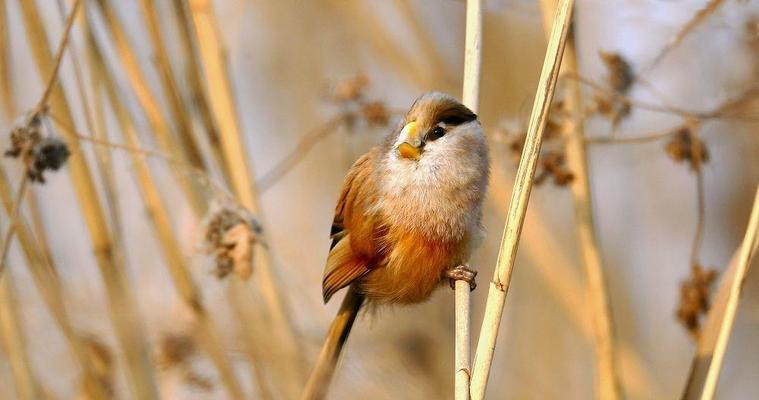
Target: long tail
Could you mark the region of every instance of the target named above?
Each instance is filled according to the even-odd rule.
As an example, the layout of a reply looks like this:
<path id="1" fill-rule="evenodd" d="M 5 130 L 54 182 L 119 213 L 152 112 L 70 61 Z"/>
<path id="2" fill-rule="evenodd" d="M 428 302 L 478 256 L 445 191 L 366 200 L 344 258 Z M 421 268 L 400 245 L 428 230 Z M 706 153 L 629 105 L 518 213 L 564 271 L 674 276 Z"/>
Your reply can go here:
<path id="1" fill-rule="evenodd" d="M 331 325 L 323 346 L 315 366 L 309 378 L 302 396 L 301 400 L 321 400 L 325 398 L 342 349 L 347 339 L 360 308 L 365 298 L 351 286 L 348 291 L 334 320 Z"/>

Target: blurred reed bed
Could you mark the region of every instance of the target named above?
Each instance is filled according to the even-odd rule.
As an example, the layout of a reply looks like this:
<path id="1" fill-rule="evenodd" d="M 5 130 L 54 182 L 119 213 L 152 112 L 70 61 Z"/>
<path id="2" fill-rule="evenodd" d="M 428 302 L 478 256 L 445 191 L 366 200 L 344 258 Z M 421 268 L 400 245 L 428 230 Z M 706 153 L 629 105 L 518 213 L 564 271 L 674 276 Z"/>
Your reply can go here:
<path id="1" fill-rule="evenodd" d="M 16 241 L 37 290 L 61 334 L 79 372 L 78 399 L 131 398 L 160 399 L 160 382 L 169 370 L 180 371 L 182 381 L 201 390 L 211 390 L 216 383 L 189 365 L 195 357 L 208 357 L 227 398 L 298 399 L 311 357 L 302 333 L 297 331 L 275 264 L 259 197 L 295 168 L 316 144 L 340 129 L 373 126 L 388 128 L 393 118 L 404 112 L 366 94 L 370 79 L 361 73 L 332 87 L 329 101 L 338 106 L 337 114 L 304 135 L 291 152 L 256 180 L 248 154 L 219 25 L 210 0 L 139 1 L 137 18 L 144 22 L 153 62 L 140 57 L 113 0 L 56 0 L 64 29 L 49 33 L 37 1 L 19 1 L 26 39 L 44 89 L 34 109 L 19 112 L 13 88 L 12 52 L 6 0 L 0 0 L 0 92 L 4 114 L 19 121 L 10 134 L 8 154 L 21 165 L 21 176 L 9 176 L 0 163 L 0 195 L 7 220 L 2 227 L 2 263 L 0 269 L 0 331 L 18 399 L 56 398 L 31 369 L 14 280 L 14 266 L 6 265 L 11 246 Z M 496 164 L 493 172 L 491 201 L 502 211 L 511 178 L 505 171 L 510 157 L 520 162 L 498 262 L 472 367 L 469 358 L 469 289 L 457 294 L 457 314 L 464 317 L 457 329 L 456 399 L 483 398 L 531 188 L 549 181 L 572 192 L 577 243 L 585 277 L 576 275 L 566 254 L 553 254 L 549 223 L 538 216 L 531 218 L 527 253 L 573 323 L 594 348 L 595 396 L 600 399 L 625 398 L 625 384 L 650 385 L 650 376 L 634 348 L 617 342 L 602 257 L 594 220 L 588 147 L 661 142 L 661 154 L 687 167 L 694 177 L 698 208 L 688 276 L 683 282 L 677 317 L 698 344 L 683 398 L 713 398 L 743 282 L 757 243 L 757 199 L 744 240 L 719 282 L 717 270 L 703 266 L 699 257 L 706 215 L 702 169 L 710 154 L 698 131 L 705 122 L 722 119 L 756 122 L 753 105 L 759 88 L 752 86 L 709 111 L 694 111 L 660 102 L 642 102 L 629 95 L 635 85 L 656 89 L 645 77 L 725 2 L 711 0 L 684 24 L 648 66 L 636 70 L 621 53 L 599 53 L 608 73 L 603 79 L 591 79 L 580 74 L 570 18 L 574 1 L 540 1 L 549 48 L 528 127 L 488 129 Z M 117 347 L 76 327 L 64 304 L 67 295 L 46 237 L 63 233 L 43 224 L 36 187 L 65 163 L 105 290 Z M 119 211 L 123 189 L 118 186 L 113 161 L 116 151 L 128 155 L 144 206 L 173 286 L 192 321 L 189 329 L 165 334 L 159 341 L 150 336 L 136 305 L 140 290 L 126 277 L 128 253 L 138 250 L 125 247 L 125 223 Z M 217 322 L 194 277 L 162 179 L 165 167 L 197 224 L 203 225 L 206 249 L 224 286 L 227 306 L 237 321 L 234 331 L 241 344 L 230 345 L 222 339 L 229 336 Z M 362 1 L 344 4 L 362 36 L 381 56 L 396 62 L 394 69 L 407 80 L 437 86 L 458 81 L 447 68 L 421 68 L 388 39 L 386 28 Z M 464 102 L 478 109 L 481 54 L 482 0 L 469 0 L 466 47 Z M 682 122 L 674 128 L 652 134 L 620 137 L 618 127 L 638 109 L 678 116 Z M 441 56 L 406 1 L 398 0 L 397 8 L 424 50 L 425 63 L 442 66 Z M 602 137 L 586 135 L 585 124 L 594 117 L 608 122 L 612 133 Z M 59 71 L 65 59 L 73 64 L 75 91 L 65 92 Z M 116 394 L 114 374 L 125 372 L 129 394 Z M 636 376 L 623 381 L 620 364 Z M 147 77 L 154 72 L 159 78 L 154 86 Z M 549 29 L 555 13 L 559 24 Z"/>

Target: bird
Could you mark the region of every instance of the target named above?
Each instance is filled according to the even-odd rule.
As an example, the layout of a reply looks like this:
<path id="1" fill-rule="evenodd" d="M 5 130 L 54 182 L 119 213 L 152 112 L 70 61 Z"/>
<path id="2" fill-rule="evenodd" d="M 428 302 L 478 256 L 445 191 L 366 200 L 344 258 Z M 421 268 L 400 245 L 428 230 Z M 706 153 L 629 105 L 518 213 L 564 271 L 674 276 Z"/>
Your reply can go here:
<path id="1" fill-rule="evenodd" d="M 455 279 L 468 281 L 473 290 L 476 271 L 465 265 L 470 255 L 483 238 L 482 207 L 489 176 L 489 158 L 487 145 L 481 124 L 476 114 L 452 96 L 439 92 L 430 92 L 419 96 L 399 123 L 382 142 L 357 159 L 346 175 L 336 207 L 330 234 L 331 243 L 323 276 L 322 293 L 325 304 L 341 289 L 348 288 L 340 308 L 330 327 L 322 349 L 304 390 L 303 400 L 324 399 L 340 354 L 361 308 L 387 305 L 405 305 L 423 302 L 448 279 L 452 286 Z"/>

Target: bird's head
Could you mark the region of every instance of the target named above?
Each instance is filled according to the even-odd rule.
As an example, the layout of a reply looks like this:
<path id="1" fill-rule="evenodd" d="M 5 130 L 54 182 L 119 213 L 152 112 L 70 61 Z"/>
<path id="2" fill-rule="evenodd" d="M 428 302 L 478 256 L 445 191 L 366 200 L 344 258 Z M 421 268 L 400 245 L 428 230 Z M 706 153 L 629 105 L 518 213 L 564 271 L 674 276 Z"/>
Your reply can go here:
<path id="1" fill-rule="evenodd" d="M 400 161 L 418 162 L 425 158 L 436 158 L 453 151 L 470 149 L 474 151 L 479 149 L 471 148 L 471 144 L 478 144 L 484 141 L 482 130 L 476 114 L 453 97 L 439 92 L 431 92 L 423 95 L 416 100 L 404 118 L 395 138 L 392 150 Z"/>
<path id="2" fill-rule="evenodd" d="M 385 144 L 381 166 L 379 170 L 380 198 L 378 209 L 396 225 L 419 231 L 437 239 L 456 240 L 479 224 L 481 212 L 481 203 L 486 191 L 489 170 L 488 151 L 482 128 L 476 114 L 451 96 L 437 92 L 430 92 L 418 98 Z"/>

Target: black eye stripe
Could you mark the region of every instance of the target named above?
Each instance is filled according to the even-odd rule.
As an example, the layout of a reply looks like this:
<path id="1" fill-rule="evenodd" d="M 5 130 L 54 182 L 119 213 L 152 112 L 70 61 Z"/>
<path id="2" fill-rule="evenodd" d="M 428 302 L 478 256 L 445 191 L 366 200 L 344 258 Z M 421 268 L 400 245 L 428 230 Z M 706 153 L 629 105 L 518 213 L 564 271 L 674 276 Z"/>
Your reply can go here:
<path id="1" fill-rule="evenodd" d="M 476 115 L 472 113 L 469 114 L 463 114 L 445 116 L 440 119 L 440 123 L 441 122 L 447 125 L 458 125 L 478 119 Z"/>

